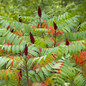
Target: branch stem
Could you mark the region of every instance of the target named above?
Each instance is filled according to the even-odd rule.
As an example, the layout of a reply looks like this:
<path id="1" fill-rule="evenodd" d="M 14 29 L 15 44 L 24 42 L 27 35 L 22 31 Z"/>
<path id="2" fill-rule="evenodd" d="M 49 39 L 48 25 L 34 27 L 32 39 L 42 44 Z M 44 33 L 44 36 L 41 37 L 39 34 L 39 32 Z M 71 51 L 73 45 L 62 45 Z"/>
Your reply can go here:
<path id="1" fill-rule="evenodd" d="M 27 62 L 27 56 L 25 59 L 26 64 L 25 62 L 25 67 L 27 79 L 27 82 L 28 86 L 29 86 L 28 77 L 28 73 Z"/>
<path id="2" fill-rule="evenodd" d="M 74 67 L 79 66 L 77 65 L 81 64 L 86 61 L 85 59 L 84 61 L 80 62 L 80 63 L 75 65 Z"/>
<path id="3" fill-rule="evenodd" d="M 55 32 L 55 36 L 54 47 L 56 46 L 56 29 Z"/>

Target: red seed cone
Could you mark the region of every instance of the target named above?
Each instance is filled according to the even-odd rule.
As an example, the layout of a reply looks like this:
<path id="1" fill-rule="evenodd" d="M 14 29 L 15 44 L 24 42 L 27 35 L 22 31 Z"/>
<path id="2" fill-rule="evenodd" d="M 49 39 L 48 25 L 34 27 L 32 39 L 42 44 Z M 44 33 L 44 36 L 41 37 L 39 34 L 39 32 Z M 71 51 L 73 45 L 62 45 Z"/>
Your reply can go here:
<path id="1" fill-rule="evenodd" d="M 66 45 L 70 45 L 70 44 L 67 38 L 66 39 Z"/>
<path id="2" fill-rule="evenodd" d="M 34 43 L 35 41 L 33 36 L 31 32 L 30 33 L 30 37 L 31 43 L 35 44 Z"/>
<path id="3" fill-rule="evenodd" d="M 57 26 L 55 22 L 53 22 L 54 26 L 55 31 L 57 28 Z"/>
<path id="4" fill-rule="evenodd" d="M 22 22 L 21 16 L 20 18 L 19 16 L 19 22 Z M 20 16 L 22 15 L 18 15 Z"/>
<path id="5" fill-rule="evenodd" d="M 19 22 L 22 22 L 22 20 L 23 19 L 19 18 Z"/>
<path id="6" fill-rule="evenodd" d="M 39 5 L 38 10 L 38 15 L 41 19 L 41 9 Z"/>
<path id="7" fill-rule="evenodd" d="M 28 54 L 28 48 L 26 43 L 25 46 L 24 52 L 27 57 Z"/>

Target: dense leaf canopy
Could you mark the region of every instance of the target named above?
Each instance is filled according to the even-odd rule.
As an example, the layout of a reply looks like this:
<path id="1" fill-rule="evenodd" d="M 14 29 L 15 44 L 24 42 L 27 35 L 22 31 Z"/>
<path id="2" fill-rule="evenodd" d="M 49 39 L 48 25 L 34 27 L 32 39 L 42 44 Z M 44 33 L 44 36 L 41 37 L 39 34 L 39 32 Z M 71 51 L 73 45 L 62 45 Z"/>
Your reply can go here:
<path id="1" fill-rule="evenodd" d="M 86 0 L 0 0 L 0 86 L 86 86 Z"/>

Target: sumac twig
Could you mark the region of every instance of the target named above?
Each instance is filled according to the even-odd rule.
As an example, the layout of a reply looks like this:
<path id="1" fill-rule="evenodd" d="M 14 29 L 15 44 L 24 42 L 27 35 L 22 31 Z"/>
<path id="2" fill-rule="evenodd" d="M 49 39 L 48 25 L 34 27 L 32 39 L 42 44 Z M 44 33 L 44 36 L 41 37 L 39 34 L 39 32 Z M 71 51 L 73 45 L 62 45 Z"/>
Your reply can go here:
<path id="1" fill-rule="evenodd" d="M 86 60 L 83 61 L 79 63 L 72 67 L 75 67 L 85 62 Z"/>

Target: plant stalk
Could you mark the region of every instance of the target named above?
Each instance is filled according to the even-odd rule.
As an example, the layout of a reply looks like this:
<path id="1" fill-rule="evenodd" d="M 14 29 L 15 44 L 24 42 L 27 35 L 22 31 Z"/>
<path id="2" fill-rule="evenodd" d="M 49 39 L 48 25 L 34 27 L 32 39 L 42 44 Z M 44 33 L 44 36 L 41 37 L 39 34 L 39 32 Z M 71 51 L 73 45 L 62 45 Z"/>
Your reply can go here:
<path id="1" fill-rule="evenodd" d="M 56 29 L 55 32 L 55 36 L 54 47 L 56 46 Z"/>
<path id="2" fill-rule="evenodd" d="M 28 77 L 28 73 L 27 62 L 27 56 L 25 59 L 26 64 L 25 62 L 26 75 L 27 76 L 26 79 L 27 77 L 27 82 L 28 86 L 29 86 Z"/>

